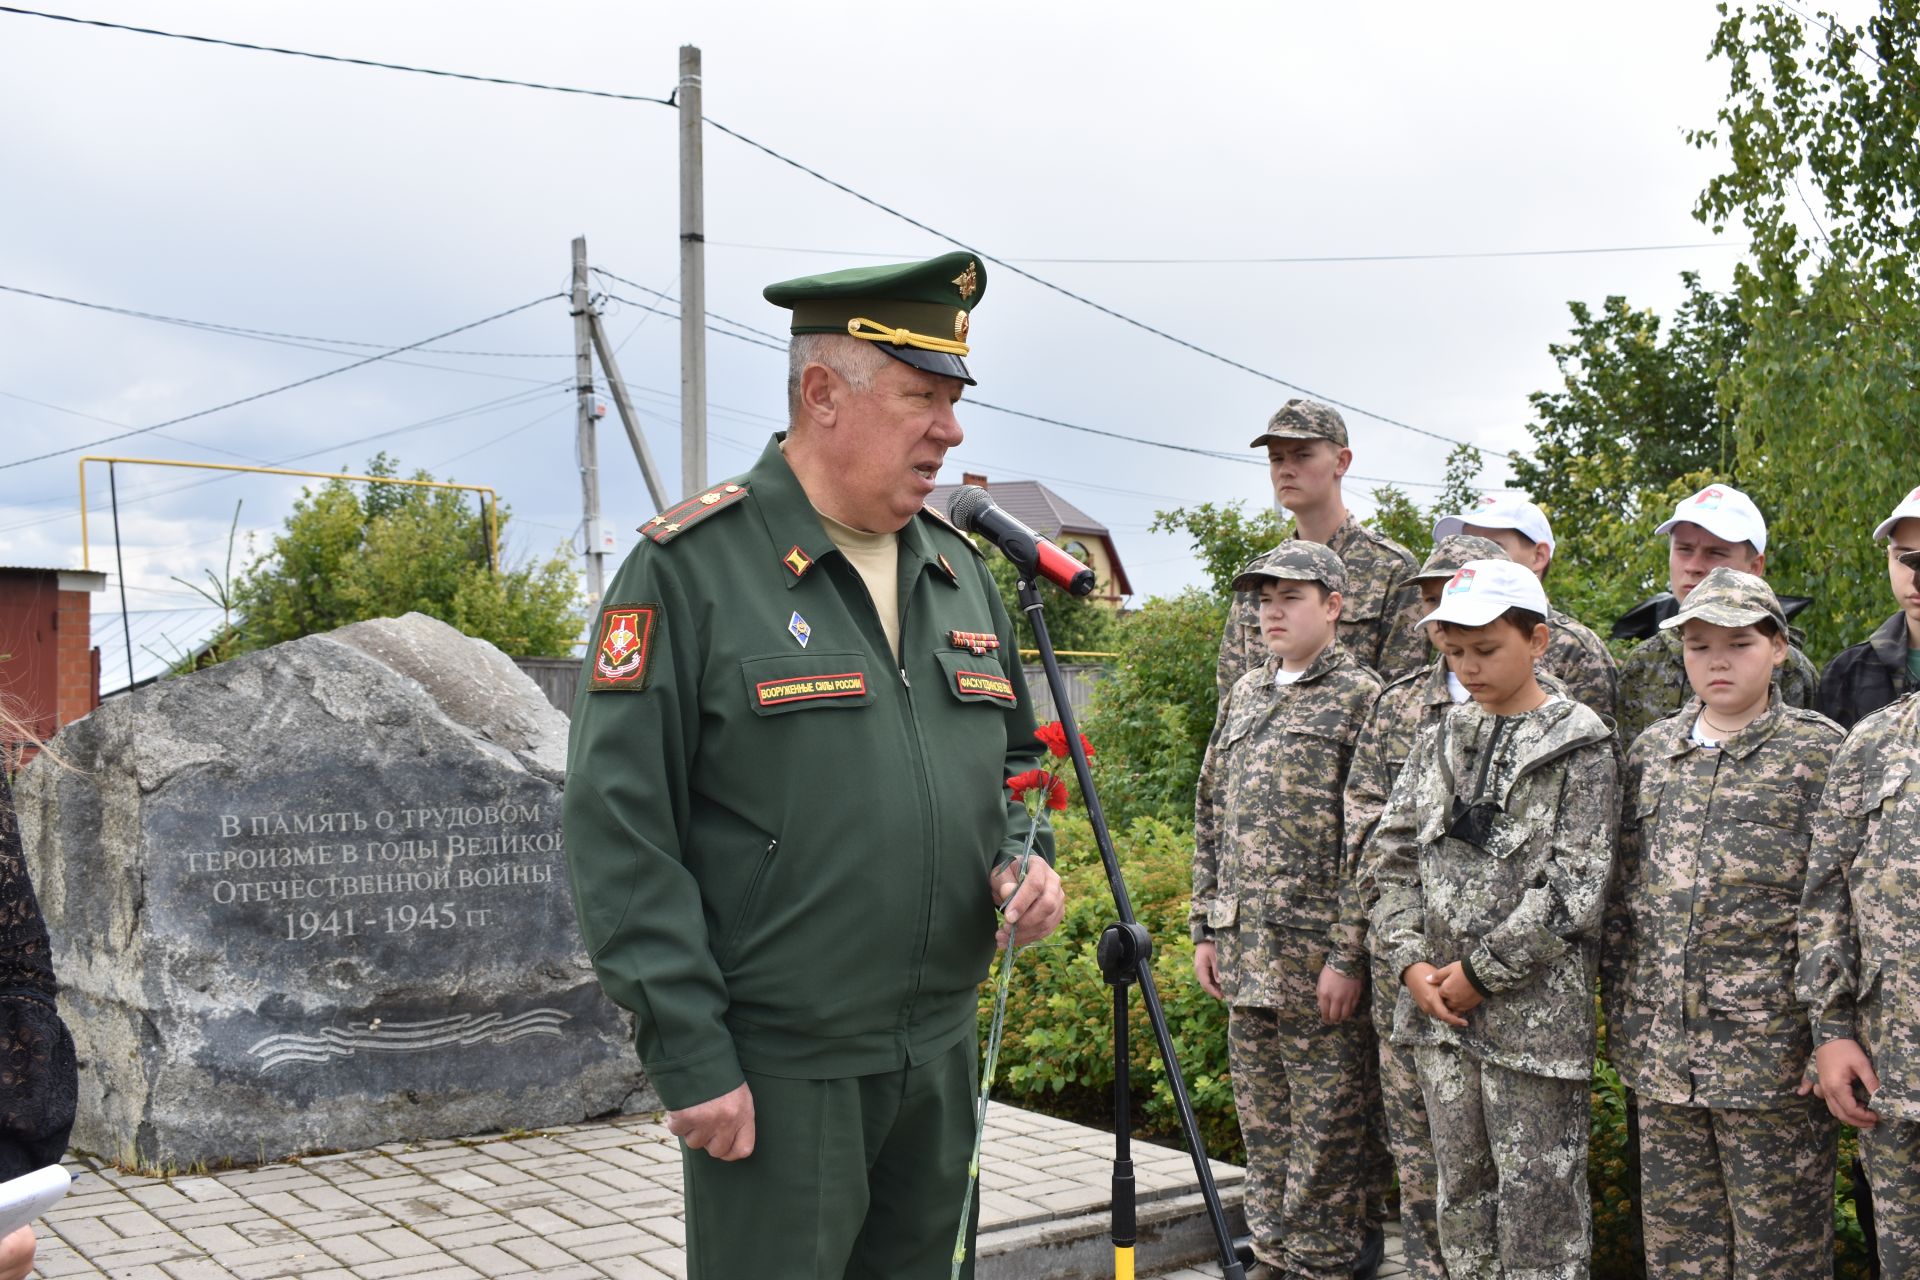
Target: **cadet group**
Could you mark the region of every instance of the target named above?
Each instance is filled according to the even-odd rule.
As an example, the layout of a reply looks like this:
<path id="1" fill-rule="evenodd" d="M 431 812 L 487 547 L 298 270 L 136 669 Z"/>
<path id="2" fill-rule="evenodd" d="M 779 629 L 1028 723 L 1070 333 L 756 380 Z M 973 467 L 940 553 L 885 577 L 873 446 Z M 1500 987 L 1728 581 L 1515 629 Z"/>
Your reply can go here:
<path id="1" fill-rule="evenodd" d="M 1406 1267 L 1420 1277 L 1581 1277 L 1590 1273 L 1589 1088 L 1602 1008 L 1606 1053 L 1631 1095 L 1645 1266 L 1655 1277 L 1831 1277 L 1836 1149 L 1841 1124 L 1859 1129 L 1856 1195 L 1883 1276 L 1920 1276 L 1920 963 L 1908 966 L 1920 924 L 1920 673 L 1920 488 L 1860 538 L 1885 542 L 1894 616 L 1820 670 L 1805 655 L 1766 579 L 1767 523 L 1746 494 L 1720 483 L 1684 499 L 1657 532 L 1668 541 L 1672 596 L 1653 610 L 1659 626 L 1619 665 L 1594 631 L 1550 604 L 1554 539 L 1546 514 L 1522 494 L 1497 494 L 1437 523 L 1426 562 L 1352 518 L 1340 494 L 1352 455 L 1341 416 L 1326 404 L 1290 400 L 1252 445 L 1267 452 L 1276 500 L 1294 519 L 1281 543 L 1242 569 L 1219 652 L 1219 712 L 1197 789 L 1192 925 L 1196 980 L 1228 1006 L 1229 1059 L 1248 1162 L 1246 1209 L 1258 1261 L 1251 1277 L 1343 1278 L 1376 1266 L 1386 1199 L 1397 1172 Z"/>

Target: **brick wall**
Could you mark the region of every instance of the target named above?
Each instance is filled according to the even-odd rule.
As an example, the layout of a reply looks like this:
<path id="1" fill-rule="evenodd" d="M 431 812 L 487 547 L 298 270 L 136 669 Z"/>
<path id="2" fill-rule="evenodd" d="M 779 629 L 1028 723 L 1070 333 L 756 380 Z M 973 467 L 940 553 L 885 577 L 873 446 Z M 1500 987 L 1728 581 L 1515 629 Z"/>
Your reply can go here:
<path id="1" fill-rule="evenodd" d="M 99 651 L 92 646 L 90 635 L 90 592 L 82 590 L 62 590 L 57 593 L 56 622 L 55 712 L 59 724 L 64 725 L 89 714 L 99 704 Z"/>

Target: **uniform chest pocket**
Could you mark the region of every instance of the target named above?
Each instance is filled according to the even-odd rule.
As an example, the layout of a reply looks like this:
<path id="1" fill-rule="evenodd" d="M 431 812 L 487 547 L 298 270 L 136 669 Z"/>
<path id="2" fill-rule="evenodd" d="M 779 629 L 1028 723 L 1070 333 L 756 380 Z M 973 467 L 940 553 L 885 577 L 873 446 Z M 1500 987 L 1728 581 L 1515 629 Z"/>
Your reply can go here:
<path id="1" fill-rule="evenodd" d="M 1809 836 L 1806 810 L 1808 801 L 1798 789 L 1786 787 L 1754 787 L 1715 799 L 1708 825 L 1722 834 L 1719 844 L 1719 881 L 1724 885 L 1744 890 L 1760 889 L 1791 896 L 1796 902 L 1803 885 Z"/>
<path id="2" fill-rule="evenodd" d="M 1007 708 L 1017 705 L 1017 691 L 1011 679 L 996 661 L 961 652 L 937 651 L 935 657 L 943 673 L 944 681 L 952 695 L 960 701 Z"/>
<path id="3" fill-rule="evenodd" d="M 762 717 L 804 710 L 831 708 L 847 709 L 868 706 L 876 699 L 865 656 L 854 651 L 780 655 L 742 659 L 741 669 L 749 706 Z"/>

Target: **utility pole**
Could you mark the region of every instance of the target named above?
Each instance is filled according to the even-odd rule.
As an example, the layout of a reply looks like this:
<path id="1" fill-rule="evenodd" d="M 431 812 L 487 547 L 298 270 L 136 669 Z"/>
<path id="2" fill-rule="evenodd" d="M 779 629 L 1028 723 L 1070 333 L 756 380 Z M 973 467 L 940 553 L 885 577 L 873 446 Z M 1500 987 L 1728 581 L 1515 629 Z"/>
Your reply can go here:
<path id="1" fill-rule="evenodd" d="M 577 449 L 583 492 L 583 523 L 589 604 L 597 608 L 604 594 L 604 540 L 600 514 L 593 381 L 592 318 L 589 296 L 586 242 L 584 235 L 572 241 L 571 313 L 574 321 L 576 376 L 578 406 Z"/>
<path id="2" fill-rule="evenodd" d="M 701 50 L 688 44 L 679 49 L 679 77 L 676 94 L 679 113 L 681 260 L 680 284 L 682 467 L 682 493 L 690 495 L 702 490 L 707 484 L 706 374 L 704 260 L 704 229 Z"/>

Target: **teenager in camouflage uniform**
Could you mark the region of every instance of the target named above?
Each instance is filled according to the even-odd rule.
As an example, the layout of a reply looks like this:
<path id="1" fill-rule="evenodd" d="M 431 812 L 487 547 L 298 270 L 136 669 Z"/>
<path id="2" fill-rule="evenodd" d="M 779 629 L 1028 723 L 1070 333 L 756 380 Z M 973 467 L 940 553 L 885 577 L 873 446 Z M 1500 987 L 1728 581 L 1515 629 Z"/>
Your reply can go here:
<path id="1" fill-rule="evenodd" d="M 1920 1276 L 1920 984 L 1911 975 L 1920 952 L 1920 924 L 1913 907 L 1920 899 L 1920 695 L 1910 694 L 1857 724 L 1833 762 L 1815 828 L 1811 865 L 1801 911 L 1797 994 L 1811 1014 L 1820 1092 L 1835 1118 L 1859 1128 L 1861 1154 L 1874 1199 L 1881 1274 L 1889 1280 Z M 1920 569 L 1920 550 L 1901 557 L 1908 568 Z"/>
<path id="2" fill-rule="evenodd" d="M 1329 934 L 1328 954 L 1320 983 L 1321 1014 L 1330 1022 L 1342 1021 L 1366 998 L 1379 1049 L 1379 1073 L 1386 1139 L 1398 1177 L 1404 1263 L 1409 1273 L 1424 1280 L 1445 1280 L 1446 1270 L 1439 1244 L 1436 1210 L 1436 1177 L 1426 1111 L 1411 1050 L 1391 1044 L 1393 1015 L 1400 988 L 1398 977 L 1378 957 L 1368 964 L 1368 919 L 1375 900 L 1374 881 L 1367 864 L 1367 843 L 1418 732 L 1458 701 L 1469 700 L 1463 686 L 1453 695 L 1444 658 L 1437 658 L 1428 668 L 1392 682 L 1382 690 L 1358 736 L 1342 802 L 1348 863 L 1357 869 L 1341 891 L 1340 917 Z M 1484 538 L 1460 535 L 1443 538 L 1412 580 L 1428 610 L 1437 607 L 1441 588 L 1454 572 L 1472 560 L 1500 558 L 1502 549 Z"/>
<path id="3" fill-rule="evenodd" d="M 1344 505 L 1340 483 L 1353 459 L 1343 418 L 1333 407 L 1312 400 L 1292 399 L 1273 415 L 1266 430 L 1249 447 L 1267 451 L 1275 500 L 1295 516 L 1282 535 L 1285 540 L 1303 540 L 1328 545 L 1343 563 L 1348 586 L 1338 626 L 1339 641 L 1358 662 L 1388 680 L 1423 666 L 1427 646 L 1415 627 L 1420 612 L 1416 594 L 1408 582 L 1417 562 L 1405 547 L 1358 522 Z M 1265 663 L 1268 655 L 1257 621 L 1257 601 L 1251 592 L 1237 591 L 1225 625 L 1217 666 L 1217 696 L 1222 702 L 1242 674 Z M 1281 552 L 1279 547 L 1251 560 L 1244 571 L 1256 570 Z"/>
<path id="4" fill-rule="evenodd" d="M 1714 484 L 1679 502 L 1672 517 L 1657 527 L 1656 534 L 1669 535 L 1670 590 L 1683 607 L 1691 590 L 1715 567 L 1728 567 L 1764 578 L 1767 529 L 1764 517 L 1749 497 L 1731 486 Z M 1654 722 L 1679 710 L 1691 696 L 1677 631 L 1663 630 L 1641 642 L 1620 666 L 1618 727 L 1622 746 L 1630 748 L 1637 736 Z M 1820 673 L 1792 641 L 1790 631 L 1788 656 L 1772 677 L 1787 706 L 1805 708 L 1814 707 Z"/>
<path id="5" fill-rule="evenodd" d="M 1591 708 L 1541 689 L 1532 669 L 1548 643 L 1546 595 L 1532 573 L 1505 560 L 1479 560 L 1456 572 L 1429 622 L 1440 625 L 1441 650 L 1476 702 L 1451 708 L 1419 736 L 1372 838 L 1369 860 L 1380 886 L 1371 942 L 1404 985 L 1395 1016 L 1393 1043 L 1414 1048 L 1438 1169 L 1440 1237 L 1450 1277 L 1573 1280 L 1587 1276 L 1591 1249 L 1587 1185 L 1588 1085 L 1596 1035 L 1592 994 L 1617 815 L 1617 778 L 1610 730 Z"/>
<path id="6" fill-rule="evenodd" d="M 1318 1013 L 1316 983 L 1346 873 L 1340 798 L 1359 724 L 1380 689 L 1378 679 L 1334 641 L 1346 578 L 1339 557 L 1320 544 L 1294 540 L 1235 581 L 1235 590 L 1259 592 L 1259 618 L 1271 654 L 1266 663 L 1241 677 L 1229 695 L 1204 761 L 1197 793 L 1192 924 L 1196 974 L 1205 990 L 1229 1003 L 1229 1053 L 1241 1129 L 1248 1151 L 1246 1212 L 1260 1266 L 1252 1277 L 1297 1276 L 1344 1280 L 1370 1233 L 1368 1119 L 1377 1097 L 1371 1028 L 1360 1020 L 1330 1026 Z"/>
<path id="7" fill-rule="evenodd" d="M 1818 713 L 1784 706 L 1770 674 L 1787 657 L 1786 617 L 1773 593 L 1759 577 L 1719 567 L 1695 586 L 1681 612 L 1661 625 L 1681 633 L 1695 700 L 1638 737 L 1625 768 L 1617 875 L 1607 917 L 1602 969 L 1611 1059 L 1639 1104 L 1640 1199 L 1648 1273 L 1711 1280 L 1825 1280 L 1833 1274 L 1832 1191 L 1838 1126 L 1801 1082 L 1813 1048 L 1807 1021 L 1793 999 L 1798 905 L 1805 884 L 1812 822 L 1842 730 Z"/>
<path id="8" fill-rule="evenodd" d="M 1544 584 L 1556 546 L 1552 528 L 1544 511 L 1524 494 L 1509 491 L 1484 495 L 1475 508 L 1460 515 L 1441 517 L 1432 531 L 1437 543 L 1448 536 L 1472 534 L 1496 542 L 1505 557 L 1530 569 Z M 1606 643 L 1594 631 L 1569 614 L 1552 607 L 1547 619 L 1550 635 L 1548 647 L 1538 666 L 1562 682 L 1571 696 L 1600 714 L 1611 726 L 1617 718 L 1618 667 Z"/>

